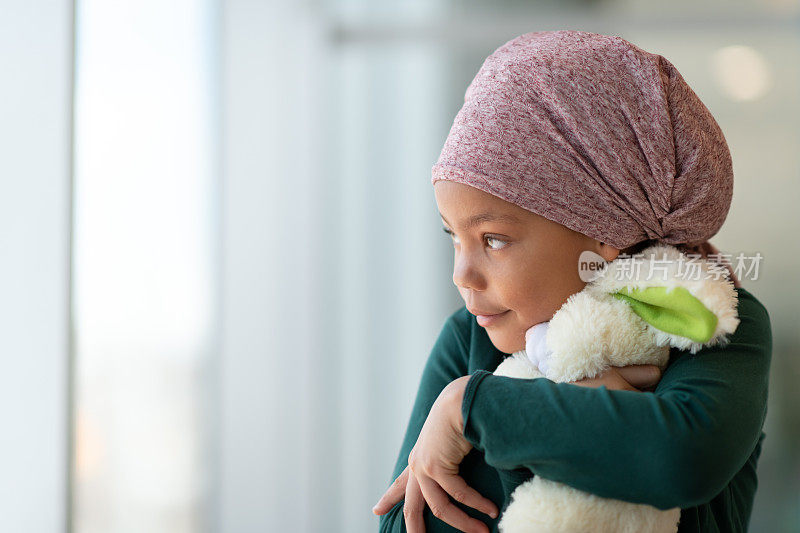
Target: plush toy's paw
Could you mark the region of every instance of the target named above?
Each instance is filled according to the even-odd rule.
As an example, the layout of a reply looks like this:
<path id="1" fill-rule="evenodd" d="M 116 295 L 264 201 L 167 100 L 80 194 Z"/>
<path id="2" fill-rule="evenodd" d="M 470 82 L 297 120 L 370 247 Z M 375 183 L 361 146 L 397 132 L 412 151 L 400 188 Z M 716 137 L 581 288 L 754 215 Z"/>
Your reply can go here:
<path id="1" fill-rule="evenodd" d="M 525 351 L 519 351 L 505 358 L 498 366 L 493 373 L 496 375 L 511 377 L 532 379 L 545 377 L 532 362 L 528 358 Z"/>

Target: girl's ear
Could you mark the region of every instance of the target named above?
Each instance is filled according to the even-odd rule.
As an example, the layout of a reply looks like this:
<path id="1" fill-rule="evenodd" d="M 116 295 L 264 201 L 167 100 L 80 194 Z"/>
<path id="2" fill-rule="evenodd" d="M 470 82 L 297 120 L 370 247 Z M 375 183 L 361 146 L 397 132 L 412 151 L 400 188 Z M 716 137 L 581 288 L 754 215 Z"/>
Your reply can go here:
<path id="1" fill-rule="evenodd" d="M 608 244 L 604 243 L 600 241 L 596 241 L 596 251 L 605 261 L 610 262 L 617 258 L 620 253 L 620 250 Z"/>

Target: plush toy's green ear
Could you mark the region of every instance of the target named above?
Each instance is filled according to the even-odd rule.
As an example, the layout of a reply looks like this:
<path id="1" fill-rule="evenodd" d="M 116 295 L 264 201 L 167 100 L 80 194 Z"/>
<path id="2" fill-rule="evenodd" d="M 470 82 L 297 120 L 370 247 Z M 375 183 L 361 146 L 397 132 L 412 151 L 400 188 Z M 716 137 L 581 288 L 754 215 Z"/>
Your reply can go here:
<path id="1" fill-rule="evenodd" d="M 699 300 L 683 287 L 675 287 L 667 293 L 666 287 L 655 286 L 642 289 L 627 287 L 611 295 L 629 303 L 633 311 L 644 320 L 659 330 L 685 337 L 693 341 L 704 343 L 709 341 L 715 332 L 718 320 L 717 316 L 712 312 Z"/>

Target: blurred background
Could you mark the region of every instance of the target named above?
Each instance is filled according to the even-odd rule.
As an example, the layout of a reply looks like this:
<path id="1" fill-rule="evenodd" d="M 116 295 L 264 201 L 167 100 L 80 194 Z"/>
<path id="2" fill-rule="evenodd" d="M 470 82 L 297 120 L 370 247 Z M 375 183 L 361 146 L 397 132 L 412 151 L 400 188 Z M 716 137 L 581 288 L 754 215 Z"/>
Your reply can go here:
<path id="1" fill-rule="evenodd" d="M 574 29 L 617 35 L 674 63 L 720 123 L 733 154 L 736 182 L 730 216 L 713 243 L 725 253 L 763 254 L 760 271 L 741 280 L 771 312 L 774 340 L 769 409 L 751 532 L 800 532 L 800 325 L 798 321 L 800 238 L 800 6 L 797 1 L 540 1 L 424 1 L 86 0 L 0 0 L 0 421 L 0 530 L 12 532 L 377 532 L 372 506 L 387 488 L 426 358 L 446 317 L 462 304 L 452 283 L 452 245 L 441 229 L 429 176 L 470 80 L 490 52 L 517 35 L 535 30 Z"/>

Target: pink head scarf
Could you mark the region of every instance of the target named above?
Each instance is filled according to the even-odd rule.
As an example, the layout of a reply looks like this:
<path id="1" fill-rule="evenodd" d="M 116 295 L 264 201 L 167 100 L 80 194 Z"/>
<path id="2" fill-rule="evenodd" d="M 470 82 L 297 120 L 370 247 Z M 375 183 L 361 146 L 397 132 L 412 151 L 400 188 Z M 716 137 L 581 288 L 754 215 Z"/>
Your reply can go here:
<path id="1" fill-rule="evenodd" d="M 485 61 L 467 89 L 463 105 L 456 117 L 437 162 L 432 169 L 432 183 L 445 179 L 470 185 L 621 250 L 648 239 L 676 246 L 685 251 L 706 253 L 711 247 L 707 240 L 718 232 L 727 215 L 732 197 L 733 175 L 730 152 L 719 125 L 673 65 L 661 55 L 650 53 L 619 37 L 572 30 L 530 32 L 519 36 L 498 47 Z"/>

